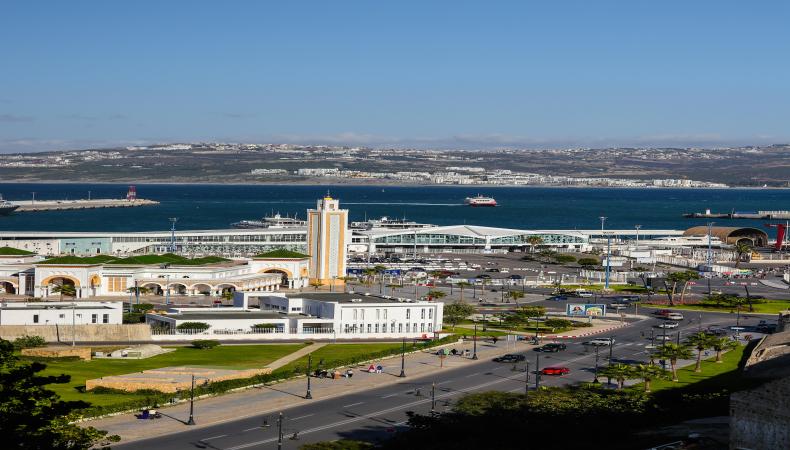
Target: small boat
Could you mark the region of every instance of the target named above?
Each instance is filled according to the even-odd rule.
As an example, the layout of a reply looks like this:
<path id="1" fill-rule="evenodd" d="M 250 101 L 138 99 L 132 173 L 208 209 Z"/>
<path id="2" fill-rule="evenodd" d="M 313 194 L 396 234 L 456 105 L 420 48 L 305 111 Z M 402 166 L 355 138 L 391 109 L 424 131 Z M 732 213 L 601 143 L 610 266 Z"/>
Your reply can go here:
<path id="1" fill-rule="evenodd" d="M 487 197 L 479 194 L 474 197 L 467 197 L 464 202 L 464 204 L 473 207 L 493 207 L 497 206 L 496 200 L 492 197 Z"/>
<path id="2" fill-rule="evenodd" d="M 20 207 L 17 205 L 4 199 L 0 194 L 0 215 L 8 215 Z"/>

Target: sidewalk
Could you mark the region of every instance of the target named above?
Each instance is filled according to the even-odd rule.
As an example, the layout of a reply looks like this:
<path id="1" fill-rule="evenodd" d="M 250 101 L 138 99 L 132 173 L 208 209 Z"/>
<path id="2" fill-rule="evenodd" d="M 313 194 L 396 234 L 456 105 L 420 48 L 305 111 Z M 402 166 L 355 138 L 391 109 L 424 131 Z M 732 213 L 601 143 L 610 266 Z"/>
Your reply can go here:
<path id="1" fill-rule="evenodd" d="M 296 360 L 313 352 L 328 344 L 324 343 L 314 343 L 311 345 L 309 345 L 295 352 L 289 354 L 267 365 L 267 367 L 272 369 L 272 371 L 284 366 L 291 362 Z"/>
<path id="2" fill-rule="evenodd" d="M 363 364 L 355 368 L 354 375 L 351 379 L 343 378 L 339 380 L 311 378 L 312 394 L 315 399 L 325 399 L 407 381 L 427 374 L 486 361 L 495 356 L 509 352 L 526 350 L 534 346 L 520 342 L 514 351 L 514 344 L 501 341 L 496 345 L 478 340 L 478 361 L 458 356 L 446 356 L 443 362 L 434 353 L 437 348 L 406 355 L 406 379 L 400 378 L 400 356 L 389 357 L 380 362 L 384 368 L 383 374 L 371 374 L 363 371 L 369 364 Z M 195 402 L 195 420 L 197 424 L 189 429 L 215 425 L 251 416 L 277 412 L 287 408 L 316 401 L 303 399 L 306 392 L 306 380 L 302 377 L 274 384 L 247 389 L 215 397 L 208 397 Z M 185 424 L 189 415 L 189 403 L 185 402 L 172 406 L 158 409 L 162 414 L 162 420 L 138 420 L 134 414 L 126 413 L 100 419 L 86 421 L 85 424 L 122 436 L 121 443 L 185 431 Z M 472 340 L 445 346 L 460 350 L 467 349 L 472 350 Z"/>

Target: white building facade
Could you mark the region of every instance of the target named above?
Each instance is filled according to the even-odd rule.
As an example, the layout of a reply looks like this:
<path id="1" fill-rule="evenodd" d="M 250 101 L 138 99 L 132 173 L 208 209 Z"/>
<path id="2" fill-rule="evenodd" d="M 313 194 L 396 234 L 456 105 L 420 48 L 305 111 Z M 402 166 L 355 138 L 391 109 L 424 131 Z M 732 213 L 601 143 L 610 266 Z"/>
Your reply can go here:
<path id="1" fill-rule="evenodd" d="M 14 303 L 3 303 L 0 307 L 0 325 L 79 325 L 122 324 L 123 302 L 46 302 Z"/>

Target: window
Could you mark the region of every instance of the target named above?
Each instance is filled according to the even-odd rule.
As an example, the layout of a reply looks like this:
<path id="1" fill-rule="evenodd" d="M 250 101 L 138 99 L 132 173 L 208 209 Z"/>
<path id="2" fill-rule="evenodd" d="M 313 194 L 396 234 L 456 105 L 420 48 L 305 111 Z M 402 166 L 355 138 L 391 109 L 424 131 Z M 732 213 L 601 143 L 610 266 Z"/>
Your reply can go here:
<path id="1" fill-rule="evenodd" d="M 425 325 L 426 324 L 422 323 L 420 325 L 420 332 L 424 332 L 425 330 Z"/>
<path id="2" fill-rule="evenodd" d="M 383 319 L 386 320 L 387 318 L 387 309 L 384 309 L 383 312 Z"/>
<path id="3" fill-rule="evenodd" d="M 421 319 L 425 319 L 425 308 L 422 308 L 421 311 Z"/>
<path id="4" fill-rule="evenodd" d="M 379 325 L 377 322 L 375 325 L 375 332 L 378 333 L 379 331 Z"/>
<path id="5" fill-rule="evenodd" d="M 361 313 L 361 320 L 364 320 L 365 318 L 365 309 L 360 309 Z"/>
<path id="6" fill-rule="evenodd" d="M 387 325 L 386 323 L 382 323 L 381 326 L 381 331 L 382 333 L 386 333 L 387 329 Z"/>
<path id="7" fill-rule="evenodd" d="M 40 315 L 37 314 L 33 315 L 33 323 L 39 323 L 39 316 Z"/>
<path id="8" fill-rule="evenodd" d="M 353 319 L 356 320 L 357 320 L 358 316 L 357 309 L 353 309 Z"/>
<path id="9" fill-rule="evenodd" d="M 371 324 L 368 324 L 367 327 L 367 333 L 371 333 Z"/>
<path id="10" fill-rule="evenodd" d="M 94 324 L 98 322 L 98 315 L 96 314 L 92 314 L 91 317 L 91 323 L 95 323 Z"/>
<path id="11" fill-rule="evenodd" d="M 417 323 L 414 323 L 413 326 L 413 332 L 417 332 Z"/>
<path id="12" fill-rule="evenodd" d="M 380 319 L 380 309 L 376 309 L 375 312 L 376 310 L 376 318 L 377 320 Z"/>
<path id="13" fill-rule="evenodd" d="M 410 310 L 408 307 L 406 310 L 406 319 L 410 319 Z"/>
<path id="14" fill-rule="evenodd" d="M 433 309 L 432 308 L 428 310 L 429 315 L 428 318 L 431 319 L 432 319 L 433 314 L 431 313 L 433 313 Z"/>
<path id="15" fill-rule="evenodd" d="M 395 324 L 393 323 L 391 323 L 390 329 L 390 333 L 394 333 L 395 331 Z"/>
<path id="16" fill-rule="evenodd" d="M 433 329 L 432 324 L 430 323 L 428 323 L 428 330 L 430 333 Z"/>
<path id="17" fill-rule="evenodd" d="M 398 332 L 401 333 L 402 333 L 403 329 L 403 325 L 404 324 L 400 323 L 398 325 Z"/>
<path id="18" fill-rule="evenodd" d="M 109 323 L 109 314 L 103 314 L 102 321 L 102 323 L 107 324 Z"/>
<path id="19" fill-rule="evenodd" d="M 59 318 L 62 319 L 66 318 L 65 317 L 65 314 L 59 314 Z"/>

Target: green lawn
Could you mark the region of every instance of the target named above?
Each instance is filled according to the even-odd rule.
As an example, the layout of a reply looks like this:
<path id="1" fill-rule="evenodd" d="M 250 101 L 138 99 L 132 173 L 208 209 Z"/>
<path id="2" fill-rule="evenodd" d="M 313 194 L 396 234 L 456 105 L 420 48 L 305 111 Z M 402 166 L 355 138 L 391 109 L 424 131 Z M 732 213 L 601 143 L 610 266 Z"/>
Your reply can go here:
<path id="1" fill-rule="evenodd" d="M 760 303 L 753 303 L 754 310 L 753 313 L 772 314 L 776 314 L 782 311 L 790 309 L 790 301 L 784 300 L 759 300 Z M 710 303 L 701 303 L 697 304 L 691 304 L 677 305 L 670 307 L 666 305 L 652 305 L 652 306 L 665 308 L 704 311 L 725 312 L 735 313 L 735 309 L 731 307 L 722 305 L 720 306 Z M 741 314 L 750 313 L 748 305 L 744 305 L 741 309 Z"/>
<path id="2" fill-rule="evenodd" d="M 694 372 L 695 363 L 677 370 L 679 382 L 674 382 L 670 380 L 654 380 L 651 384 L 651 391 L 655 392 L 668 389 L 683 388 L 722 375 L 726 374 L 726 376 L 718 377 L 715 382 L 719 387 L 731 389 L 737 385 L 741 375 L 738 369 L 738 365 L 743 355 L 745 346 L 740 346 L 722 355 L 722 363 L 715 363 L 715 353 L 711 351 L 712 357 L 702 362 L 702 372 L 698 373 Z M 632 388 L 636 389 L 643 390 L 643 384 L 640 383 Z"/>
<path id="3" fill-rule="evenodd" d="M 132 373 L 155 368 L 184 365 L 236 369 L 262 367 L 273 361 L 302 348 L 304 344 L 274 344 L 272 345 L 227 345 L 208 350 L 200 350 L 189 347 L 179 347 L 173 352 L 141 360 L 108 360 L 100 359 L 89 361 L 60 360 L 46 361 L 47 368 L 44 372 L 45 375 L 53 375 L 66 374 L 71 375 L 71 381 L 66 384 L 58 384 L 48 386 L 66 400 L 83 400 L 98 405 L 105 405 L 146 397 L 138 394 L 127 394 L 123 395 L 111 394 L 82 393 L 79 388 L 85 385 L 85 380 L 106 376 Z"/>
<path id="4" fill-rule="evenodd" d="M 366 355 L 401 348 L 402 343 L 365 343 L 355 344 L 329 344 L 318 349 L 312 353 L 313 368 L 317 368 L 318 362 L 323 359 L 323 368 L 331 368 L 340 366 L 346 364 L 351 358 L 362 357 Z M 308 357 L 305 356 L 277 369 L 274 373 L 286 371 L 293 371 L 296 367 L 303 368 L 307 368 Z M 411 350 L 412 344 L 407 341 L 406 346 L 407 351 Z"/>

